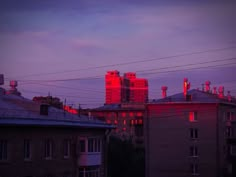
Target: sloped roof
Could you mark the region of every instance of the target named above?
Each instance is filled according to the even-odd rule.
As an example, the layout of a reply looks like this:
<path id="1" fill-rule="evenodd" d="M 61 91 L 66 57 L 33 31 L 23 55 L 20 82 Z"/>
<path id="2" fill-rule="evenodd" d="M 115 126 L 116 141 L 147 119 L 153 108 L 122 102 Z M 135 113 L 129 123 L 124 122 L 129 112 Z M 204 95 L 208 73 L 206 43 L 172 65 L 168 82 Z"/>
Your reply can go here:
<path id="1" fill-rule="evenodd" d="M 30 126 L 28 125 L 35 126 L 66 126 L 75 127 L 98 128 L 114 128 L 113 126 L 108 124 L 104 122 L 93 118 L 89 118 L 88 116 L 80 116 L 69 113 L 63 110 L 52 107 L 49 106 L 48 115 L 40 115 L 40 103 L 38 103 L 20 96 L 9 94 L 11 95 L 0 95 L 0 126 L 7 125 L 25 125 Z"/>
<path id="2" fill-rule="evenodd" d="M 232 104 L 236 104 L 235 100 L 233 99 L 232 101 L 228 101 L 228 99 L 227 97 L 221 98 L 219 98 L 217 94 L 213 94 L 208 92 L 202 91 L 195 89 L 191 89 L 193 90 L 188 91 L 188 95 L 191 95 L 191 100 L 187 101 L 183 93 L 180 93 L 169 96 L 161 99 L 153 100 L 150 102 L 148 103 L 171 103 L 169 102 L 175 103 L 179 102 L 184 103 L 223 103 Z"/>

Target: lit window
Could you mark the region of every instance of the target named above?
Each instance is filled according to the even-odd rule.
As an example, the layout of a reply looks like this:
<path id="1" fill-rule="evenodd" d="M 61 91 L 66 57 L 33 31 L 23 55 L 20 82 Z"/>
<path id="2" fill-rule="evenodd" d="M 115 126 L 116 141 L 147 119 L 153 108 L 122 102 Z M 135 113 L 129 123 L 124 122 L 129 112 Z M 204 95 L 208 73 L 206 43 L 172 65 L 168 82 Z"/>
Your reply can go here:
<path id="1" fill-rule="evenodd" d="M 142 112 L 138 112 L 137 115 L 138 116 L 142 116 Z"/>
<path id="2" fill-rule="evenodd" d="M 67 139 L 68 140 L 64 140 L 63 145 L 63 149 L 64 153 L 62 154 L 64 154 L 64 158 L 69 158 L 70 156 L 70 151 L 71 141 Z"/>
<path id="3" fill-rule="evenodd" d="M 123 125 L 126 125 L 126 120 L 123 120 Z"/>
<path id="4" fill-rule="evenodd" d="M 194 122 L 197 121 L 197 112 L 189 112 L 189 120 L 190 122 Z"/>
<path id="5" fill-rule="evenodd" d="M 115 125 L 119 123 L 118 122 L 115 118 L 114 123 Z"/>
<path id="6" fill-rule="evenodd" d="M 191 146 L 190 149 L 190 156 L 193 157 L 197 157 L 198 155 L 198 148 L 195 146 Z"/>
<path id="7" fill-rule="evenodd" d="M 124 112 L 122 112 L 122 117 L 126 117 L 126 113 Z"/>
<path id="8" fill-rule="evenodd" d="M 7 140 L 0 140 L 0 161 L 3 160 L 7 160 L 8 156 L 8 151 L 7 153 L 8 147 L 7 149 L 8 144 Z"/>
<path id="9" fill-rule="evenodd" d="M 132 113 L 131 111 L 129 114 L 130 117 L 133 117 L 134 115 L 133 111 Z"/>
<path id="10" fill-rule="evenodd" d="M 53 149 L 53 141 L 51 139 L 47 139 L 45 142 L 45 148 L 44 146 L 45 150 L 45 151 L 44 155 L 46 159 L 52 159 Z"/>
<path id="11" fill-rule="evenodd" d="M 31 158 L 31 141 L 27 139 L 25 139 L 24 142 L 24 159 L 26 160 L 30 160 Z"/>
<path id="12" fill-rule="evenodd" d="M 134 125 L 134 120 L 132 120 L 134 119 L 130 120 L 130 125 Z"/>
<path id="13" fill-rule="evenodd" d="M 143 124 L 143 120 L 141 119 L 139 119 L 138 122 L 139 125 L 142 125 Z"/>
<path id="14" fill-rule="evenodd" d="M 198 137 L 198 129 L 196 128 L 190 128 L 190 138 L 193 139 L 197 139 Z"/>
<path id="15" fill-rule="evenodd" d="M 190 165 L 191 174 L 194 175 L 199 175 L 198 168 L 198 164 L 197 164 L 194 163 Z"/>

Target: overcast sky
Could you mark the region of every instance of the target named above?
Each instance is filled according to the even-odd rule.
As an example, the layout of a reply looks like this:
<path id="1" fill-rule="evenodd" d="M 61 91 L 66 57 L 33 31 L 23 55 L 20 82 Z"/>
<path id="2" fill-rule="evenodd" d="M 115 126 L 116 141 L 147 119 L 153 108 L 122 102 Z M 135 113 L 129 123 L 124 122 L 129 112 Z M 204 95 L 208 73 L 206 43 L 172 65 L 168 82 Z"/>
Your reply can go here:
<path id="1" fill-rule="evenodd" d="M 234 77 L 236 69 L 236 4 L 234 0 L 218 1 L 202 0 L 198 1 L 184 0 L 175 1 L 167 0 L 66 0 L 0 0 L 0 73 L 5 74 L 5 88 L 9 88 L 8 82 L 13 79 L 19 81 L 18 89 L 27 97 L 50 94 L 54 96 L 58 96 L 62 99 L 67 98 L 67 102 L 75 104 L 82 103 L 85 107 L 89 104 L 104 104 L 104 76 L 107 70 L 119 70 L 122 74 L 129 71 L 136 72 L 138 77 L 148 78 L 149 82 L 149 98 L 160 98 L 161 94 L 160 88 L 163 84 L 168 86 L 168 95 L 181 92 L 183 78 L 187 76 L 192 84 L 192 88 L 199 88 L 207 79 L 211 81 L 213 86 L 225 85 L 225 91 L 229 90 L 236 97 L 236 78 Z M 61 79 L 66 81 L 56 81 Z"/>

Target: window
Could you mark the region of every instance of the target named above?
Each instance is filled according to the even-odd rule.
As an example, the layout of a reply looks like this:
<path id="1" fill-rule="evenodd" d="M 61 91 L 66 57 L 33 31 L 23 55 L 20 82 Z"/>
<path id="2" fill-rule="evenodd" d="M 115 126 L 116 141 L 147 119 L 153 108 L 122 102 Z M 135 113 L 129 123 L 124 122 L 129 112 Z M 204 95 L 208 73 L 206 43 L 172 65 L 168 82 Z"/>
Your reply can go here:
<path id="1" fill-rule="evenodd" d="M 80 145 L 80 152 L 85 152 L 85 148 L 86 150 L 85 145 L 85 140 L 83 139 L 84 140 L 80 140 L 79 147 Z"/>
<path id="2" fill-rule="evenodd" d="M 126 120 L 123 120 L 123 125 L 126 125 Z"/>
<path id="3" fill-rule="evenodd" d="M 101 143 L 100 139 L 94 138 L 88 138 L 88 152 L 100 152 L 101 150 Z"/>
<path id="4" fill-rule="evenodd" d="M 226 137 L 229 138 L 232 136 L 232 127 L 228 126 L 227 125 L 225 132 Z"/>
<path id="5" fill-rule="evenodd" d="M 7 153 L 8 148 L 8 146 L 7 148 L 8 144 L 7 140 L 0 140 L 0 160 L 7 160 L 8 156 L 8 151 Z"/>
<path id="6" fill-rule="evenodd" d="M 226 120 L 229 121 L 235 120 L 234 119 L 234 112 L 227 112 Z"/>
<path id="7" fill-rule="evenodd" d="M 89 166 L 87 167 L 83 167 L 79 168 L 79 177 L 100 177 L 100 167 L 98 166 Z"/>
<path id="8" fill-rule="evenodd" d="M 190 138 L 193 139 L 197 139 L 198 137 L 198 129 L 196 128 L 190 128 Z"/>
<path id="9" fill-rule="evenodd" d="M 191 146 L 190 149 L 190 156 L 193 157 L 197 157 L 198 155 L 198 150 L 197 146 Z"/>
<path id="10" fill-rule="evenodd" d="M 190 165 L 191 174 L 194 175 L 198 175 L 199 174 L 198 169 L 198 164 L 194 163 Z"/>
<path id="11" fill-rule="evenodd" d="M 67 139 L 65 141 L 64 139 L 63 146 L 63 152 L 64 158 L 69 158 L 70 156 L 70 155 L 71 141 Z"/>
<path id="12" fill-rule="evenodd" d="M 30 160 L 31 158 L 31 140 L 27 139 L 25 139 L 24 142 L 24 160 Z"/>
<path id="13" fill-rule="evenodd" d="M 45 159 L 52 159 L 53 149 L 53 141 L 51 139 L 47 139 L 45 142 L 45 146 L 44 149 L 45 147 L 44 154 Z"/>
<path id="14" fill-rule="evenodd" d="M 189 111 L 189 120 L 190 122 L 194 122 L 197 121 L 197 112 L 195 112 L 191 111 L 190 113 Z"/>

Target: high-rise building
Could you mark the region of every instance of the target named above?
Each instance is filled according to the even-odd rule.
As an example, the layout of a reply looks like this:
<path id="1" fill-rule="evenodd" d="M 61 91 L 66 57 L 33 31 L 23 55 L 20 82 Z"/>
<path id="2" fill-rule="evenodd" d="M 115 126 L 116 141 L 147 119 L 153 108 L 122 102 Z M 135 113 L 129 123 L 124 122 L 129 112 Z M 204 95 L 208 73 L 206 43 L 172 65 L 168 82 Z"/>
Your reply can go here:
<path id="1" fill-rule="evenodd" d="M 136 73 L 130 72 L 126 73 L 125 72 L 123 77 L 121 76 L 120 75 L 119 71 L 116 70 L 112 71 L 108 71 L 105 77 L 106 97 L 106 104 L 110 104 L 131 103 L 144 103 L 148 101 L 148 81 L 145 79 L 136 77 Z"/>

